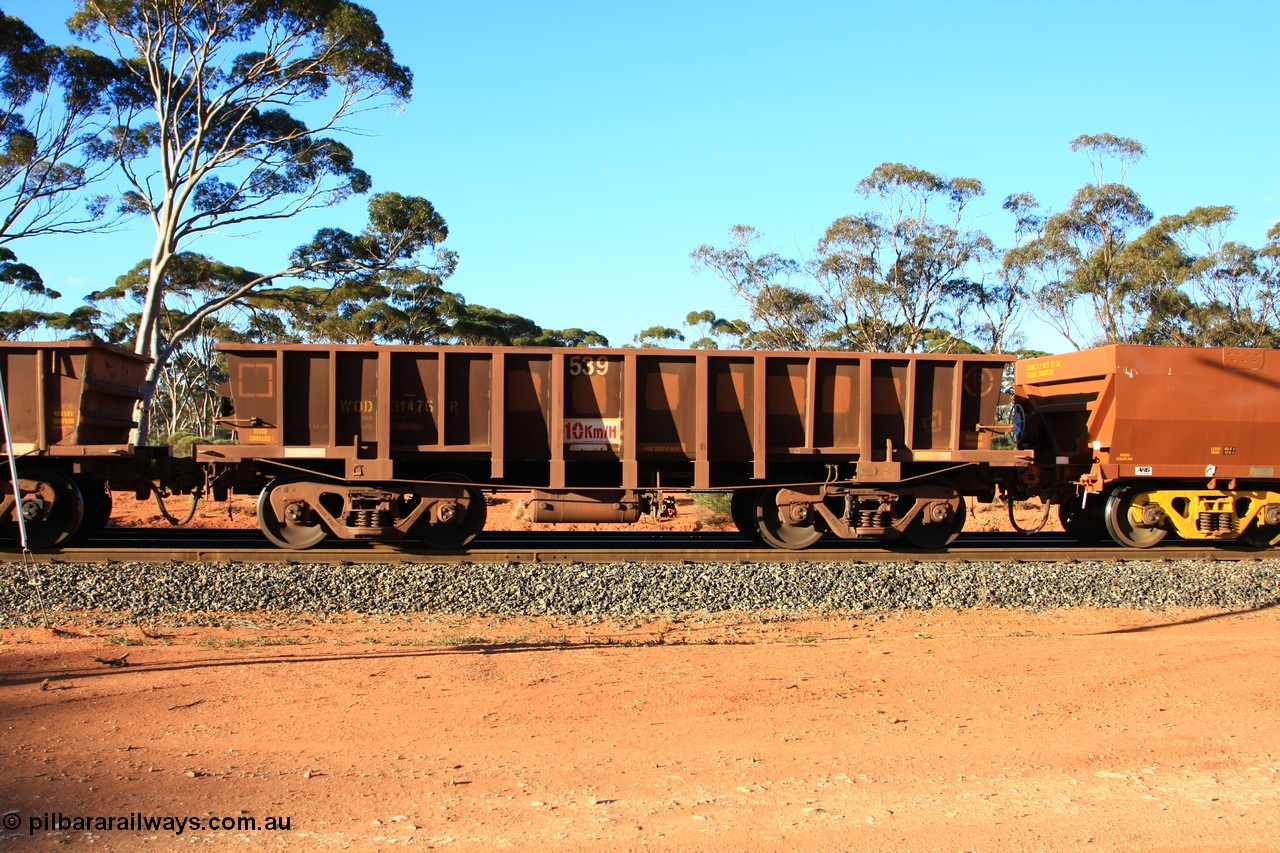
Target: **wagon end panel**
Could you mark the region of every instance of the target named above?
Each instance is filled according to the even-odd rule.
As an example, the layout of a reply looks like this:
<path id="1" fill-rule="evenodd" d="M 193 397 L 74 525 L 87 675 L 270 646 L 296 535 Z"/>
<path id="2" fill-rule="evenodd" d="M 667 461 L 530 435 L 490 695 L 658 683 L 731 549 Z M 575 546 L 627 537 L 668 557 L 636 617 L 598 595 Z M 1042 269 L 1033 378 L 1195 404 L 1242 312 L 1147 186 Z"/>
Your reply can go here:
<path id="1" fill-rule="evenodd" d="M 226 362 L 228 382 L 222 389 L 222 395 L 230 401 L 231 414 L 220 421 L 233 431 L 239 446 L 275 447 L 282 443 L 280 407 L 281 382 L 280 369 L 280 356 L 276 351 L 236 349 L 223 345 L 222 350 Z"/>
<path id="2" fill-rule="evenodd" d="M 134 419 L 134 407 L 142 396 L 149 359 L 117 348 L 94 345 L 81 351 L 83 365 L 79 366 L 80 357 L 55 358 L 58 381 L 63 399 L 78 397 L 75 415 L 69 418 L 65 403 L 59 413 L 57 429 L 62 433 L 57 443 L 81 446 L 110 446 L 127 443 L 130 431 L 137 425 Z M 80 366 L 81 376 L 74 376 Z"/>
<path id="3" fill-rule="evenodd" d="M 1066 354 L 1018 361 L 1015 367 L 1015 399 L 1026 414 L 1026 434 L 1017 436 L 1019 443 L 1036 449 L 1038 461 L 1051 465 L 1090 465 L 1093 458 L 1093 442 L 1105 436 L 1108 443 L 1115 428 L 1115 346 Z"/>
<path id="4" fill-rule="evenodd" d="M 46 384 L 41 378 L 43 371 L 41 353 L 35 347 L 6 345 L 0 348 L 0 373 L 2 373 L 9 416 L 12 447 L 5 450 L 17 455 L 24 455 L 42 450 L 49 445 L 43 424 L 44 399 Z"/>
<path id="5" fill-rule="evenodd" d="M 141 397 L 149 358 L 96 342 L 7 342 L 0 346 L 0 369 L 3 373 L 13 445 L 15 454 L 85 455 L 128 446 L 130 431 L 136 426 L 132 409 Z"/>

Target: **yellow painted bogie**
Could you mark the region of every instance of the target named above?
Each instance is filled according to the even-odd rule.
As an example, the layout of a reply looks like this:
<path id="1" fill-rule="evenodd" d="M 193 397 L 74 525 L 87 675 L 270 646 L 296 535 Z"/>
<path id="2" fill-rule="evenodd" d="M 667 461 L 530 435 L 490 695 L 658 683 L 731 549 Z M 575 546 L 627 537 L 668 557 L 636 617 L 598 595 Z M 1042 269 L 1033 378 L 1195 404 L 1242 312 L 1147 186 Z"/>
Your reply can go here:
<path id="1" fill-rule="evenodd" d="M 1241 532 L 1256 524 L 1262 524 L 1261 516 L 1267 504 L 1280 504 L 1280 493 L 1262 490 L 1213 490 L 1160 489 L 1134 494 L 1131 500 L 1129 513 L 1140 517 L 1143 505 L 1155 504 L 1164 511 L 1168 523 L 1179 536 L 1188 540 L 1231 540 L 1239 538 Z"/>

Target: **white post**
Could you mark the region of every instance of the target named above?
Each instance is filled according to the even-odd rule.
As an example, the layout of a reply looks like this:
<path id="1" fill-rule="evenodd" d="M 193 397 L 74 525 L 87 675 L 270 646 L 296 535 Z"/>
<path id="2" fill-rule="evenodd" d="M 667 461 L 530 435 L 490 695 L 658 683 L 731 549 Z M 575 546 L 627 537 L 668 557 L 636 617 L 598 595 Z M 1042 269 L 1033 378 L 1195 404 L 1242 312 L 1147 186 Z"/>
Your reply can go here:
<path id="1" fill-rule="evenodd" d="M 28 546 L 25 520 L 22 511 L 22 505 L 17 466 L 13 447 L 8 407 L 3 374 L 0 372 L 0 423 L 3 429 L 3 435 L 7 452 L 10 476 L 13 488 L 14 500 L 14 511 L 19 530 L 19 541 L 24 553 L 28 552 Z"/>

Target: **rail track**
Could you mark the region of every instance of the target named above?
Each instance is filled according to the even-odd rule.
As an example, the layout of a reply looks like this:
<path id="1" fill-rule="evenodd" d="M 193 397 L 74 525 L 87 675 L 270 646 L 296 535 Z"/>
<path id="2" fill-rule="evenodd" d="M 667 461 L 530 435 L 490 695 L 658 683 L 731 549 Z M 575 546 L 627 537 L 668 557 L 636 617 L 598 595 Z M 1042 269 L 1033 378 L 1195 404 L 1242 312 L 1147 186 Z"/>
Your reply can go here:
<path id="1" fill-rule="evenodd" d="M 1112 546 L 1085 548 L 1064 538 L 972 533 L 944 551 L 928 552 L 870 544 L 835 544 L 796 552 L 759 547 L 738 534 L 489 533 L 458 553 L 369 543 L 340 543 L 299 552 L 274 548 L 256 531 L 202 531 L 203 540 L 191 540 L 191 531 L 137 532 L 117 529 L 75 548 L 38 553 L 33 563 L 12 550 L 0 554 L 0 584 L 8 594 L 0 606 L 0 626 L 36 625 L 63 614 L 115 626 L 153 619 L 168 624 L 328 618 L 333 615 L 484 614 L 629 619 L 667 613 L 738 612 L 762 615 L 968 608 L 1180 607 L 1234 610 L 1280 606 L 1280 561 L 1274 551 L 1248 551 L 1180 543 L 1148 550 Z"/>
<path id="2" fill-rule="evenodd" d="M 1084 545 L 1064 535 L 1042 534 L 1032 537 L 1014 533 L 974 533 L 962 535 L 948 550 L 924 551 L 907 547 L 884 547 L 883 543 L 831 541 L 802 551 L 783 551 L 759 545 L 736 533 L 528 532 L 485 532 L 466 550 L 452 551 L 370 542 L 335 542 L 304 551 L 282 550 L 271 545 L 255 530 L 184 530 L 111 528 L 79 545 L 36 553 L 36 561 L 94 564 L 121 562 L 136 563 L 395 564 L 550 564 L 687 563 L 695 564 L 892 563 L 1044 562 L 1245 561 L 1280 558 L 1280 549 L 1252 549 L 1229 545 L 1208 547 L 1196 542 L 1170 542 L 1151 550 L 1125 548 L 1112 544 Z M 0 549 L 0 560 L 22 560 L 21 552 L 13 546 Z"/>

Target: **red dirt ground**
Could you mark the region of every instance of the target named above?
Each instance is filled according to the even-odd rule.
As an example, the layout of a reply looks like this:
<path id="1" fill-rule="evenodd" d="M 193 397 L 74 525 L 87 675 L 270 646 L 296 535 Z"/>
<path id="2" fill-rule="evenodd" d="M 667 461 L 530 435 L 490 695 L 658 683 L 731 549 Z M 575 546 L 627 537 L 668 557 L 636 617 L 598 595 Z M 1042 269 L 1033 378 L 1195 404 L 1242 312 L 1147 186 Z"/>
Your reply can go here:
<path id="1" fill-rule="evenodd" d="M 790 621 L 735 614 L 613 623 L 595 620 L 426 617 L 270 622 L 242 614 L 231 628 L 94 628 L 86 624 L 0 632 L 0 698 L 6 747 L 1 810 L 17 829 L 1 835 L 15 850 L 94 840 L 105 849 L 187 850 L 194 842 L 258 849 L 633 850 L 1129 851 L 1275 850 L 1280 824 L 1280 612 L 976 611 Z M 37 820 L 132 815 L 254 819 L 257 829 L 47 831 Z M 272 817 L 290 819 L 287 832 L 265 829 Z M 126 654 L 127 667 L 105 664 Z"/>

